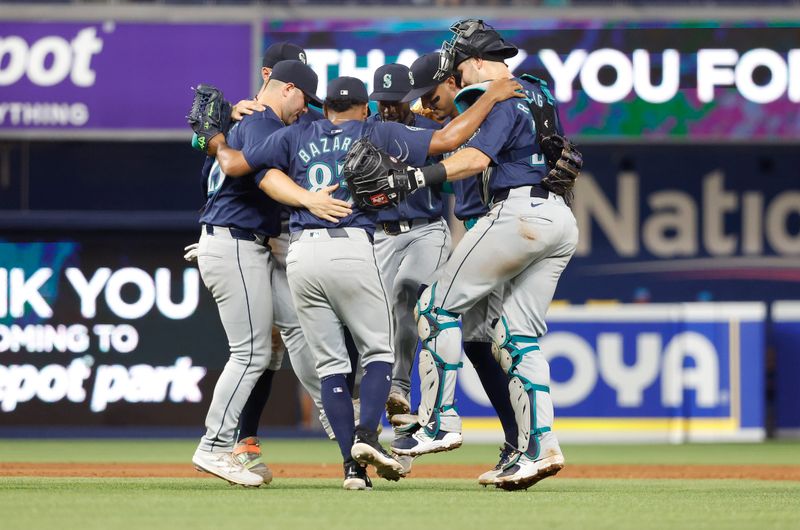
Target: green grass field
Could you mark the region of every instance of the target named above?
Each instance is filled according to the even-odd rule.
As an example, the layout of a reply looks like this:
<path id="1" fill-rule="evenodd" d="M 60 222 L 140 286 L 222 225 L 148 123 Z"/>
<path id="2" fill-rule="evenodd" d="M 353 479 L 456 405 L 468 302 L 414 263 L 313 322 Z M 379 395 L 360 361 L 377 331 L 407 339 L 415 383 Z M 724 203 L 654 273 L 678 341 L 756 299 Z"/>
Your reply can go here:
<path id="1" fill-rule="evenodd" d="M 273 484 L 257 489 L 234 488 L 219 480 L 207 479 L 37 478 L 0 476 L 0 529 L 119 529 L 278 528 L 505 528 L 519 525 L 532 528 L 641 529 L 667 528 L 772 529 L 800 529 L 800 482 L 743 480 L 610 480 L 557 478 L 546 480 L 524 493 L 480 488 L 474 480 L 414 479 L 393 483 L 375 480 L 376 489 L 370 492 L 348 492 L 341 490 L 341 479 L 277 479 Z M 738 464 L 800 465 L 800 443 L 773 443 L 759 444 L 707 445 L 638 445 L 564 446 L 568 464 Z M 67 462 L 188 463 L 195 441 L 0 440 L 0 462 Z M 263 447 L 270 463 L 308 462 L 338 463 L 337 447 L 328 441 L 267 441 Z M 486 445 L 468 445 L 454 452 L 426 457 L 420 463 L 494 464 L 497 448 Z"/>

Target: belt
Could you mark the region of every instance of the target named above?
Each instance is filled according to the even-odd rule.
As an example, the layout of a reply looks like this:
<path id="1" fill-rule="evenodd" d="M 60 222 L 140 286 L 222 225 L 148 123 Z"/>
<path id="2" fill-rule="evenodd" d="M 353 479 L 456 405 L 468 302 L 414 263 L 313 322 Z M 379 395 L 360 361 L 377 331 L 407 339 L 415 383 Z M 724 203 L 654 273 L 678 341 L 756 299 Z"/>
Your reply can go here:
<path id="1" fill-rule="evenodd" d="M 535 184 L 531 186 L 530 197 L 534 198 L 538 198 L 547 199 L 549 196 L 549 191 L 545 189 L 539 184 Z M 495 203 L 507 199 L 509 195 L 510 189 L 516 189 L 516 187 L 499 190 L 493 195 L 491 203 Z"/>
<path id="2" fill-rule="evenodd" d="M 433 217 L 431 218 L 422 218 L 394 221 L 389 221 L 380 223 L 385 233 L 393 236 L 410 231 L 413 226 L 423 226 L 437 222 L 442 219 L 439 217 Z"/>
<path id="3" fill-rule="evenodd" d="M 205 232 L 209 235 L 214 235 L 215 229 L 219 233 L 228 232 L 231 238 L 241 240 L 252 241 L 264 246 L 268 246 L 269 238 L 265 236 L 246 230 L 230 227 L 216 227 L 213 225 L 205 224 Z"/>
<path id="4" fill-rule="evenodd" d="M 350 238 L 351 236 L 345 228 L 328 228 L 324 229 L 308 229 L 314 231 L 326 231 L 330 238 Z M 300 239 L 304 231 L 303 230 L 290 233 L 289 242 L 292 243 Z M 370 242 L 373 243 L 374 239 L 372 234 L 364 230 L 364 232 L 367 236 Z"/>

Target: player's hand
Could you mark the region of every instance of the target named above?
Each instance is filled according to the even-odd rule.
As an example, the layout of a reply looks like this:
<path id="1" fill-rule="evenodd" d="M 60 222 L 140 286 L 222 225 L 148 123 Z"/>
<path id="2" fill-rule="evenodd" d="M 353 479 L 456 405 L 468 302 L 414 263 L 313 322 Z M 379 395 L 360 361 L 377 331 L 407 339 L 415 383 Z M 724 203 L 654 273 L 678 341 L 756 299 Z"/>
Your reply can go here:
<path id="1" fill-rule="evenodd" d="M 526 97 L 521 84 L 512 78 L 504 78 L 491 81 L 487 87 L 485 94 L 487 96 L 495 102 L 503 101 L 513 97 L 520 98 Z"/>
<path id="2" fill-rule="evenodd" d="M 255 112 L 265 111 L 266 107 L 257 101 L 252 99 L 249 100 L 242 100 L 235 104 L 232 110 L 231 118 L 235 121 L 241 121 L 245 115 L 251 115 Z"/>
<path id="3" fill-rule="evenodd" d="M 434 114 L 433 110 L 429 109 L 430 108 L 423 107 L 422 102 L 418 100 L 411 108 L 411 111 L 416 114 L 420 115 L 426 118 L 437 121 Z"/>
<path id="4" fill-rule="evenodd" d="M 326 187 L 316 192 L 309 192 L 303 205 L 307 209 L 314 215 L 322 219 L 336 224 L 340 219 L 346 217 L 352 213 L 351 205 L 347 202 L 333 197 L 330 195 L 339 187 L 339 183 Z"/>
<path id="5" fill-rule="evenodd" d="M 194 243 L 189 245 L 184 248 L 185 253 L 184 258 L 187 262 L 197 262 L 199 243 Z"/>

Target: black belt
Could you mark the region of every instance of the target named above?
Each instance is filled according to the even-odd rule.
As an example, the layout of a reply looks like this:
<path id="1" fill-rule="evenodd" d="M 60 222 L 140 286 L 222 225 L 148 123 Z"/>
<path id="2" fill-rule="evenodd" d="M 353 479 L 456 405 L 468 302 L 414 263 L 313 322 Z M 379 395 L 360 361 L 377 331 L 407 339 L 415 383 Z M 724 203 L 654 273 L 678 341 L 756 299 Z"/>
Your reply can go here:
<path id="1" fill-rule="evenodd" d="M 549 196 L 549 191 L 545 189 L 539 184 L 535 184 L 531 186 L 530 197 L 534 198 L 538 198 L 547 199 Z M 509 195 L 510 190 L 515 188 L 508 188 L 497 191 L 492 198 L 492 202 L 495 203 L 507 199 Z"/>
<path id="2" fill-rule="evenodd" d="M 408 232 L 413 226 L 422 226 L 439 221 L 442 217 L 434 217 L 430 218 L 422 218 L 405 220 L 389 221 L 380 223 L 384 231 L 388 235 L 398 235 L 401 233 Z"/>
<path id="3" fill-rule="evenodd" d="M 326 228 L 325 230 L 328 234 L 330 238 L 349 238 L 350 236 L 346 229 L 342 228 Z M 299 230 L 301 231 L 292 232 L 289 238 L 289 242 L 292 243 L 299 240 L 302 234 L 303 230 Z M 365 232 L 370 242 L 372 244 L 374 240 L 373 235 L 365 230 Z M 308 229 L 311 230 L 322 230 L 324 229 Z"/>
<path id="4" fill-rule="evenodd" d="M 263 242 L 261 242 L 264 246 L 268 246 L 269 237 L 264 236 L 260 236 L 250 231 L 231 227 L 223 227 L 227 229 L 233 239 L 252 241 L 257 241 L 263 237 Z M 208 235 L 214 235 L 214 226 L 209 224 L 205 224 L 205 230 Z"/>

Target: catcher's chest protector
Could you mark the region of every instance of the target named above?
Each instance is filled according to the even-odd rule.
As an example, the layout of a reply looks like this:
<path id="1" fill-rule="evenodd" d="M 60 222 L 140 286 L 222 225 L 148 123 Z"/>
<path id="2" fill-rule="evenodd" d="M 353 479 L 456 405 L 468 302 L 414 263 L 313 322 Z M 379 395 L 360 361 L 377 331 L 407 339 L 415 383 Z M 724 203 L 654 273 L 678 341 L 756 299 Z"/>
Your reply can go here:
<path id="1" fill-rule="evenodd" d="M 519 78 L 536 85 L 540 88 L 541 94 L 535 93 L 526 99 L 534 121 L 536 129 L 536 139 L 538 144 L 541 145 L 541 140 L 546 137 L 559 134 L 560 126 L 558 115 L 556 111 L 555 100 L 549 90 L 545 81 L 529 74 L 523 74 Z M 548 164 L 551 168 L 555 164 L 555 160 L 552 161 L 548 160 Z"/>

